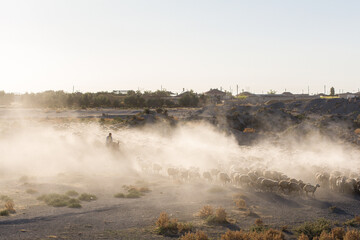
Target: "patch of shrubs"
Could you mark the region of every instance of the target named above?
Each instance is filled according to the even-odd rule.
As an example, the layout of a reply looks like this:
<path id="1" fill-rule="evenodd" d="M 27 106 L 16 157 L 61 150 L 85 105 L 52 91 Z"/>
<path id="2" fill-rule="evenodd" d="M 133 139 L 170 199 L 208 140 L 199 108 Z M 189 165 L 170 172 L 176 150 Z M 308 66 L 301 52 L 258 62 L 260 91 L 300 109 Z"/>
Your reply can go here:
<path id="1" fill-rule="evenodd" d="M 192 231 L 193 227 L 191 223 L 182 223 L 177 221 L 179 220 L 175 219 L 171 219 L 166 212 L 162 212 L 156 222 L 156 232 L 161 235 L 168 236 L 179 236 Z"/>
<path id="2" fill-rule="evenodd" d="M 81 208 L 80 200 L 78 199 L 68 197 L 70 196 L 53 193 L 54 194 L 48 194 L 42 195 L 39 197 L 37 199 L 46 203 L 47 205 L 55 207 L 64 207 L 66 206 L 70 208 Z"/>
<path id="3" fill-rule="evenodd" d="M 360 216 L 355 216 L 354 218 L 349 220 L 344 223 L 344 225 L 347 225 L 353 227 L 358 227 L 360 224 Z"/>
<path id="4" fill-rule="evenodd" d="M 209 205 L 205 205 L 198 213 L 197 215 L 201 218 L 205 220 L 208 224 L 223 224 L 228 223 L 227 218 L 226 220 L 227 214 L 224 208 L 220 207 L 218 208 L 214 211 L 213 207 Z"/>
<path id="5" fill-rule="evenodd" d="M 301 235 L 301 234 L 305 235 L 311 239 L 312 239 L 315 237 L 319 237 L 324 231 L 326 232 L 330 232 L 331 230 L 331 223 L 330 221 L 323 218 L 320 218 L 315 221 L 311 222 L 306 222 L 296 228 L 295 229 L 296 232 Z"/>
<path id="6" fill-rule="evenodd" d="M 147 187 L 139 187 L 131 186 L 124 185 L 123 187 L 127 192 L 126 194 L 122 193 L 118 193 L 113 196 L 116 198 L 139 198 L 145 194 L 145 193 L 150 192 L 149 188 Z"/>
<path id="7" fill-rule="evenodd" d="M 196 231 L 198 232 L 194 233 L 189 232 L 184 234 L 184 235 L 179 238 L 179 240 L 207 240 L 209 239 L 207 235 L 202 231 Z"/>
<path id="8" fill-rule="evenodd" d="M 330 232 L 328 232 L 324 230 L 320 235 L 313 238 L 309 238 L 307 235 L 302 233 L 299 237 L 298 240 L 311 240 L 309 239 L 318 240 L 356 240 L 360 239 L 360 231 L 356 230 L 351 230 L 345 231 L 344 228 L 338 227 L 337 228 L 333 228 Z"/>
<path id="9" fill-rule="evenodd" d="M 77 198 L 81 201 L 86 201 L 88 202 L 97 200 L 97 197 L 95 195 L 87 193 L 83 193 Z"/>
<path id="10" fill-rule="evenodd" d="M 225 234 L 221 235 L 221 240 L 271 240 L 283 240 L 285 239 L 284 234 L 280 231 L 272 229 L 269 229 L 263 232 L 247 232 L 242 230 L 238 231 L 232 231 L 228 230 Z"/>
<path id="11" fill-rule="evenodd" d="M 79 193 L 73 190 L 70 190 L 68 191 L 64 194 L 70 197 L 75 197 L 79 195 Z"/>

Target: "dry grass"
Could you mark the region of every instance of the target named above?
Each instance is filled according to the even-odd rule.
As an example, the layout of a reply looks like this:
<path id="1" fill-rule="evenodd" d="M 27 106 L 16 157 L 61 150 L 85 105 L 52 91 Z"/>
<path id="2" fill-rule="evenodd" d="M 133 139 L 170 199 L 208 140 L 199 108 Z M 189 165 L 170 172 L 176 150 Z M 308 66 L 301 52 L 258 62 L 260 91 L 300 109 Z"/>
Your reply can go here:
<path id="1" fill-rule="evenodd" d="M 196 231 L 198 232 L 194 233 L 189 232 L 179 238 L 179 240 L 207 240 L 209 239 L 207 235 L 202 231 Z"/>
<path id="2" fill-rule="evenodd" d="M 213 215 L 214 211 L 213 207 L 209 205 L 205 205 L 198 213 L 198 216 L 202 218 L 206 218 L 212 215 Z"/>
<path id="3" fill-rule="evenodd" d="M 298 240 L 309 240 L 309 237 L 303 233 L 298 237 Z"/>
<path id="4" fill-rule="evenodd" d="M 156 229 L 157 233 L 162 235 L 169 236 L 177 236 L 191 231 L 193 227 L 192 226 L 191 224 L 178 222 L 177 219 L 171 219 L 166 212 L 162 212 L 156 222 Z"/>
<path id="5" fill-rule="evenodd" d="M 351 230 L 347 231 L 345 235 L 343 240 L 356 240 L 360 239 L 360 231 L 356 230 Z"/>
<path id="6" fill-rule="evenodd" d="M 355 216 L 354 218 L 349 220 L 344 223 L 344 225 L 353 226 L 351 227 L 356 227 L 360 225 L 360 216 Z"/>
<path id="7" fill-rule="evenodd" d="M 244 199 L 236 199 L 235 202 L 236 207 L 240 209 L 240 210 L 244 210 L 247 209 L 246 202 Z"/>
<path id="8" fill-rule="evenodd" d="M 6 202 L 5 205 L 5 209 L 10 213 L 14 213 L 16 212 L 14 206 L 15 208 L 15 205 L 13 201 L 11 200 L 10 200 Z"/>
<path id="9" fill-rule="evenodd" d="M 224 208 L 220 207 L 216 209 L 215 214 L 210 215 L 206 218 L 206 222 L 209 224 L 223 224 L 228 223 L 227 218 L 226 220 L 227 214 Z"/>
<path id="10" fill-rule="evenodd" d="M 245 133 L 254 133 L 257 131 L 253 128 L 246 128 L 242 131 Z"/>
<path id="11" fill-rule="evenodd" d="M 266 230 L 268 231 L 260 232 L 246 232 L 242 230 L 238 231 L 227 231 L 225 234 L 221 235 L 221 240 L 284 240 L 285 238 L 283 233 L 277 230 L 271 229 Z"/>

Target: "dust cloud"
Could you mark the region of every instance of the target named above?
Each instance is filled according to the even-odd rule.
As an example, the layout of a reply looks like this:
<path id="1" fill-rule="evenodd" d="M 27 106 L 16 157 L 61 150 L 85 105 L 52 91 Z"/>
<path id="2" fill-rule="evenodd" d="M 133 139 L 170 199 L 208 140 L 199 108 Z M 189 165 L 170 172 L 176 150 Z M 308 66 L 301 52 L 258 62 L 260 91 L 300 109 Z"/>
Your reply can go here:
<path id="1" fill-rule="evenodd" d="M 289 139 L 276 144 L 264 138 L 259 140 L 257 144 L 250 146 L 239 146 L 234 136 L 228 134 L 207 123 L 184 123 L 174 127 L 158 125 L 153 125 L 142 128 L 126 128 L 114 129 L 110 126 L 103 126 L 96 122 L 80 122 L 58 123 L 42 121 L 17 121 L 10 124 L 1 124 L 0 149 L 1 154 L 0 171 L 1 176 L 7 178 L 24 176 L 49 177 L 59 174 L 70 173 L 79 173 L 84 175 L 113 176 L 121 176 L 141 174 L 141 164 L 145 163 L 150 166 L 155 163 L 162 166 L 161 175 L 167 175 L 166 168 L 171 167 L 178 167 L 185 168 L 196 167 L 202 172 L 214 168 L 229 172 L 237 168 L 276 170 L 293 177 L 311 180 L 313 173 L 319 170 L 327 170 L 358 171 L 359 151 L 348 145 L 330 140 L 316 133 L 310 134 L 301 140 Z M 115 141 L 120 141 L 120 151 L 113 151 L 105 146 L 105 138 L 110 131 L 113 135 Z"/>

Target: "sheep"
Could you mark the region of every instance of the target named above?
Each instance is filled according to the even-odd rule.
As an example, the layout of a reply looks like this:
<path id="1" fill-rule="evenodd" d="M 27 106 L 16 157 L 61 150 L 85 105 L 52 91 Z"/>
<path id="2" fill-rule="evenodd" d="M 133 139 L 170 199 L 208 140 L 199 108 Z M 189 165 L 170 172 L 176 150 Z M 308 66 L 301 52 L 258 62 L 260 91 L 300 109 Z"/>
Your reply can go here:
<path id="1" fill-rule="evenodd" d="M 279 182 L 277 181 L 275 181 L 271 179 L 265 179 L 267 178 L 263 179 L 261 182 L 261 185 L 263 189 L 270 189 L 268 190 L 272 191 L 274 187 L 278 187 Z"/>
<path id="2" fill-rule="evenodd" d="M 196 170 L 192 170 L 190 171 L 189 172 L 189 179 L 200 179 L 201 177 L 200 173 Z"/>
<path id="3" fill-rule="evenodd" d="M 336 188 L 339 192 L 344 193 L 345 191 L 345 187 L 346 177 L 342 176 L 339 176 L 336 180 Z"/>
<path id="4" fill-rule="evenodd" d="M 180 169 L 180 176 L 181 180 L 186 181 L 188 181 L 189 177 L 189 170 L 185 169 Z"/>
<path id="5" fill-rule="evenodd" d="M 320 185 L 321 183 L 323 187 L 328 187 L 329 185 L 329 179 L 330 175 L 326 173 L 321 173 L 319 172 L 315 174 L 315 177 L 318 182 L 320 182 Z"/>
<path id="6" fill-rule="evenodd" d="M 319 183 L 318 185 L 317 183 L 316 186 L 314 186 L 310 184 L 306 184 L 303 188 L 303 189 L 306 193 L 307 197 L 308 195 L 308 193 L 311 192 L 313 197 L 315 197 L 315 192 L 318 187 L 320 187 Z"/>
<path id="7" fill-rule="evenodd" d="M 174 179 L 177 178 L 178 174 L 179 174 L 179 170 L 175 168 L 168 168 L 167 171 L 168 175 Z"/>
<path id="8" fill-rule="evenodd" d="M 228 181 L 230 184 L 231 180 L 229 176 L 227 176 L 229 175 L 223 172 L 221 172 L 218 174 L 218 178 L 220 181 L 221 182 L 224 184 L 226 184 Z"/>
<path id="9" fill-rule="evenodd" d="M 299 183 L 291 182 L 289 184 L 289 193 L 293 193 L 292 192 L 300 194 L 303 186 L 301 184 L 303 183 Z"/>
<path id="10" fill-rule="evenodd" d="M 290 190 L 289 186 L 291 182 L 290 181 L 282 180 L 279 182 L 279 187 L 281 191 L 285 193 L 285 191 L 286 189 L 289 193 L 290 191 Z"/>
<path id="11" fill-rule="evenodd" d="M 153 169 L 154 173 L 155 173 L 159 174 L 162 169 L 162 168 L 159 164 L 155 163 L 153 165 Z"/>
<path id="12" fill-rule="evenodd" d="M 251 181 L 255 181 L 259 178 L 258 177 L 254 172 L 249 172 L 247 175 L 250 177 Z"/>
<path id="13" fill-rule="evenodd" d="M 206 171 L 207 172 L 203 172 L 203 178 L 210 182 L 212 182 L 212 177 L 210 172 Z"/>
<path id="14" fill-rule="evenodd" d="M 243 185 L 249 185 L 251 183 L 251 179 L 248 175 L 242 174 L 240 175 L 239 173 L 236 177 L 235 175 L 235 180 L 236 184 Z"/>
<path id="15" fill-rule="evenodd" d="M 217 177 L 220 172 L 220 170 L 216 169 L 211 169 L 210 172 L 212 176 Z"/>
<path id="16" fill-rule="evenodd" d="M 352 178 L 353 179 L 346 179 L 345 181 L 344 188 L 344 192 L 350 194 L 352 194 L 356 192 L 357 184 L 356 180 Z"/>

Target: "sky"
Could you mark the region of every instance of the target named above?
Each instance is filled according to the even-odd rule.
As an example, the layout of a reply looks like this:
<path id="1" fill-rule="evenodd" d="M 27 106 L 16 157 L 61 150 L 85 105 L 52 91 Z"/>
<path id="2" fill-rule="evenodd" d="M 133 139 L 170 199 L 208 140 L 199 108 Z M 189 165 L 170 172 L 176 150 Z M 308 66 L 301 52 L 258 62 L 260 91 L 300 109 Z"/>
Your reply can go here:
<path id="1" fill-rule="evenodd" d="M 271 89 L 279 93 L 286 91 L 299 93 L 321 93 L 333 86 L 336 92 L 358 91 L 360 87 L 360 1 L 308 0 L 235 0 L 101 0 L 0 0 L 0 90 L 17 93 L 56 90 L 90 92 L 120 90 L 151 90 L 164 89 L 175 92 L 192 89 L 198 93 L 214 88 L 235 92 L 247 91 L 258 93 L 265 93 Z"/>

